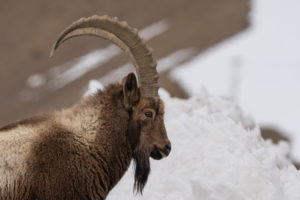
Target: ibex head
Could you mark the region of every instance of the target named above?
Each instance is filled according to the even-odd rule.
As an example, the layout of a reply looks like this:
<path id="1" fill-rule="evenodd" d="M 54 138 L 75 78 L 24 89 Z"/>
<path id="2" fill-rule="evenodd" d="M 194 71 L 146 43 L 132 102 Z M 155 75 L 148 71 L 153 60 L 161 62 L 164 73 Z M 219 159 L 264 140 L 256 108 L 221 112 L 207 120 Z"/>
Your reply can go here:
<path id="1" fill-rule="evenodd" d="M 128 134 L 128 138 L 131 144 L 133 155 L 136 164 L 135 177 L 135 188 L 138 192 L 142 192 L 150 172 L 150 167 L 149 158 L 158 159 L 168 156 L 171 150 L 171 145 L 167 135 L 164 123 L 164 106 L 163 102 L 158 95 L 158 74 L 156 68 L 156 63 L 152 56 L 151 50 L 147 47 L 145 43 L 138 35 L 137 30 L 132 28 L 125 22 L 119 22 L 117 18 L 110 18 L 106 16 L 91 16 L 93 17 L 83 18 L 70 25 L 67 29 L 63 31 L 53 47 L 51 54 L 65 41 L 73 37 L 84 35 L 91 35 L 107 39 L 115 43 L 126 52 L 127 52 L 136 69 L 139 81 L 137 82 L 136 76 L 132 73 L 123 78 L 122 84 L 123 90 L 123 98 L 124 106 L 129 115 Z"/>

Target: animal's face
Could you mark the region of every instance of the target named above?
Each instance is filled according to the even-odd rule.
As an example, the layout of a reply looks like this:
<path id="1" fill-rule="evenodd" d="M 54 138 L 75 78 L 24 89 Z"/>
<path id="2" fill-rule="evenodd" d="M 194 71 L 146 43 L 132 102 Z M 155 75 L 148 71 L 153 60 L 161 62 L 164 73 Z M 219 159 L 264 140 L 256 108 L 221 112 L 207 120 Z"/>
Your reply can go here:
<path id="1" fill-rule="evenodd" d="M 160 99 L 148 98 L 144 97 L 140 97 L 139 93 L 139 89 L 137 87 L 136 79 L 134 74 L 129 74 L 123 81 L 123 88 L 125 105 L 127 105 L 130 111 L 131 119 L 131 128 L 135 130 L 130 131 L 134 133 L 138 132 L 137 138 L 134 138 L 137 146 L 144 148 L 144 151 L 147 151 L 152 158 L 158 160 L 164 157 L 168 156 L 171 150 L 171 144 L 168 138 L 164 123 L 164 102 Z"/>
<path id="2" fill-rule="evenodd" d="M 171 150 L 171 144 L 167 136 L 167 135 L 164 123 L 164 105 L 161 99 L 141 97 L 139 89 L 137 86 L 136 78 L 134 74 L 130 74 L 123 79 L 123 86 L 124 104 L 130 115 L 130 119 L 128 128 L 128 136 L 133 149 L 133 157 L 136 165 L 135 172 L 135 189 L 141 193 L 147 181 L 148 176 L 150 172 L 150 165 L 149 158 L 158 159 L 168 156 Z"/>
<path id="3" fill-rule="evenodd" d="M 168 138 L 164 123 L 164 106 L 163 101 L 159 99 L 157 100 L 146 98 L 141 97 L 139 102 L 133 109 L 133 119 L 136 121 L 140 131 L 140 135 L 138 143 L 149 151 L 150 155 L 153 159 L 160 159 L 164 157 L 168 156 L 171 150 L 171 144 Z"/>

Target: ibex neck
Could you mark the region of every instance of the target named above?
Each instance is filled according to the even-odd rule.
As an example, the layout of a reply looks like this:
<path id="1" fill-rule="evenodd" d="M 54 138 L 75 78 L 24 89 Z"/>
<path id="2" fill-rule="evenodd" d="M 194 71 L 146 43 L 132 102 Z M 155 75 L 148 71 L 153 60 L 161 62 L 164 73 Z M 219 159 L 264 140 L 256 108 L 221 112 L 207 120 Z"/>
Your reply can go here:
<path id="1" fill-rule="evenodd" d="M 103 169 L 100 175 L 102 179 L 109 180 L 107 184 L 104 184 L 106 193 L 107 194 L 123 176 L 129 167 L 132 157 L 132 146 L 127 135 L 128 129 L 129 115 L 124 106 L 122 89 L 121 85 L 110 85 L 105 91 L 101 91 L 81 102 L 73 108 L 73 113 L 77 112 L 80 117 L 85 111 L 84 117 L 86 118 L 83 123 L 80 124 L 82 130 L 84 130 L 84 135 L 90 138 L 94 137 L 91 143 L 90 149 L 92 154 L 96 157 L 99 163 L 99 168 Z M 88 116 L 88 120 L 85 116 Z"/>

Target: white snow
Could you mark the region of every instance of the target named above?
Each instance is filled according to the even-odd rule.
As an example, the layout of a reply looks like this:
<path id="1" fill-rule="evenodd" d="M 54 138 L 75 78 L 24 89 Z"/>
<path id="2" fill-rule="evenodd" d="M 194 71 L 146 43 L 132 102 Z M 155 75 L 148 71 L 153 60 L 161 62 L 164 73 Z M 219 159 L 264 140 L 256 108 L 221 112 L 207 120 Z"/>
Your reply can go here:
<path id="1" fill-rule="evenodd" d="M 104 88 L 103 84 L 100 84 L 102 83 L 96 80 L 90 80 L 88 86 L 89 89 L 85 91 L 83 96 L 85 97 L 95 93 L 99 90 L 103 90 Z"/>
<path id="2" fill-rule="evenodd" d="M 132 166 L 121 180 L 108 196 L 108 200 L 130 199 L 197 200 L 296 200 L 300 199 L 300 173 L 291 163 L 287 156 L 289 150 L 288 143 L 284 142 L 275 145 L 269 141 L 265 141 L 261 138 L 259 127 L 246 115 L 242 113 L 238 106 L 230 101 L 220 97 L 212 96 L 203 91 L 196 97 L 185 100 L 171 98 L 165 90 L 160 89 L 159 93 L 166 106 L 165 122 L 168 135 L 172 143 L 172 150 L 170 156 L 160 161 L 151 160 L 151 172 L 143 196 L 133 194 L 133 173 Z"/>
<path id="3" fill-rule="evenodd" d="M 251 27 L 247 30 L 219 44 L 196 57 L 189 62 L 177 68 L 171 75 L 175 79 L 183 85 L 187 92 L 192 96 L 197 95 L 203 86 L 206 86 L 211 93 L 232 98 L 244 109 L 250 111 L 259 124 L 269 125 L 277 127 L 287 133 L 291 139 L 292 145 L 292 157 L 300 161 L 300 128 L 299 124 L 300 108 L 299 104 L 300 100 L 300 61 L 299 57 L 300 47 L 300 25 L 299 21 L 300 17 L 300 0 L 253 0 L 253 6 L 250 17 L 251 21 Z"/>
<path id="4" fill-rule="evenodd" d="M 188 47 L 190 48 L 181 49 L 174 52 L 163 58 L 159 60 L 158 59 L 157 70 L 160 73 L 168 70 L 177 66 L 182 62 L 186 61 L 186 60 L 194 55 L 195 55 L 196 49 L 197 48 L 192 47 Z"/>
<path id="5" fill-rule="evenodd" d="M 45 84 L 46 80 L 46 78 L 41 74 L 34 74 L 30 76 L 27 81 L 27 85 L 31 88 L 35 88 L 40 87 Z"/>
<path id="6" fill-rule="evenodd" d="M 145 40 L 151 40 L 151 39 L 160 35 L 168 30 L 170 26 L 170 22 L 168 20 L 164 19 L 165 20 L 161 20 L 146 27 L 139 31 L 139 35 Z"/>
<path id="7" fill-rule="evenodd" d="M 122 52 L 117 46 L 113 45 L 109 45 L 109 46 L 102 49 L 98 49 L 87 54 L 79 58 L 77 63 L 74 65 L 69 69 L 55 77 L 54 79 L 49 82 L 49 87 L 54 90 L 56 90 L 64 87 L 68 84 L 81 77 L 92 70 L 96 69 L 97 68 L 101 65 L 108 62 L 110 60 L 121 53 Z"/>

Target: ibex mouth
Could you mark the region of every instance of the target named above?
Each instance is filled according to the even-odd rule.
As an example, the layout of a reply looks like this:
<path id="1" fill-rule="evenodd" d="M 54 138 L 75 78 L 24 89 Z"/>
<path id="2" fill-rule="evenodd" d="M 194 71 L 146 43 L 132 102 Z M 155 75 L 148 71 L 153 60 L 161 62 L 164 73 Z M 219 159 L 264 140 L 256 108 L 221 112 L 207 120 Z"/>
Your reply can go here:
<path id="1" fill-rule="evenodd" d="M 159 160 L 163 158 L 163 156 L 161 152 L 157 150 L 153 150 L 155 151 L 152 151 L 150 155 L 151 157 L 152 158 L 156 160 Z"/>
<path id="2" fill-rule="evenodd" d="M 153 151 L 152 151 L 150 155 L 153 159 L 158 160 L 162 159 L 163 158 L 168 156 L 170 152 L 169 150 L 164 150 L 158 149 L 156 146 Z"/>

